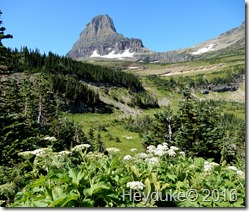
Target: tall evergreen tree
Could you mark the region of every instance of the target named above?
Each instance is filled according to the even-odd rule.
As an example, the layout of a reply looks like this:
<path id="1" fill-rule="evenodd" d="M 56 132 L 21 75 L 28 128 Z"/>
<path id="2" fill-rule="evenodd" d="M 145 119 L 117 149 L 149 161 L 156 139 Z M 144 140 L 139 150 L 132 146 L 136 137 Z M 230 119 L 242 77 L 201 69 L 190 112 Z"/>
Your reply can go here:
<path id="1" fill-rule="evenodd" d="M 146 148 L 149 145 L 153 145 L 155 146 L 162 143 L 162 142 L 166 142 L 171 145 L 173 144 L 172 135 L 175 129 L 173 124 L 174 124 L 173 110 L 172 110 L 170 106 L 168 106 L 164 109 L 165 110 L 154 114 L 155 119 L 152 122 L 149 127 L 148 133 L 146 135 L 145 140 L 143 144 Z"/>
<path id="2" fill-rule="evenodd" d="M 0 18 L 0 48 L 3 47 L 2 40 L 4 39 L 8 39 L 13 38 L 13 35 L 8 34 L 4 34 L 5 30 L 6 30 L 6 28 L 2 26 L 3 22 Z M 1 19 L 2 12 L 0 9 L 0 17 Z"/>

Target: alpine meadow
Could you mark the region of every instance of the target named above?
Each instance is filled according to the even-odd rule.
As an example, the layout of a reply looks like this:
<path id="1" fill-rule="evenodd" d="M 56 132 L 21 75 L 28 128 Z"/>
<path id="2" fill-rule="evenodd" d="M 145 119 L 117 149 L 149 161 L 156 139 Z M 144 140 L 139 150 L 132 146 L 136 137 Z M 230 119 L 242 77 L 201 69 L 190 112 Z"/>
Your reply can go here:
<path id="1" fill-rule="evenodd" d="M 245 48 L 245 21 L 239 26 L 223 33 L 216 37 L 189 48 L 163 52 L 155 52 L 145 47 L 141 39 L 135 38 L 128 38 L 118 32 L 110 15 L 98 15 L 89 22 L 81 33 L 69 52 L 64 57 L 51 52 L 42 54 L 39 49 L 32 49 L 25 47 L 18 49 L 4 46 L 2 40 L 15 39 L 15 34 L 6 34 L 5 24 L 0 19 L 0 206 L 5 207 L 246 207 L 245 171 L 246 159 L 245 77 L 246 73 Z"/>

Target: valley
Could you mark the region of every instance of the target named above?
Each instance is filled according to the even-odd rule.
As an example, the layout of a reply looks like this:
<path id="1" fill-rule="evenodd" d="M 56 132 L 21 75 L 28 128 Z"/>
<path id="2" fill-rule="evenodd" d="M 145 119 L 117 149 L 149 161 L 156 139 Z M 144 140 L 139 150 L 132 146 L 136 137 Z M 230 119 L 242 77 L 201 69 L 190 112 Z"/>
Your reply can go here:
<path id="1" fill-rule="evenodd" d="M 1 151 L 0 164 L 0 205 L 6 207 L 227 207 L 242 207 L 246 206 L 245 189 L 245 148 L 246 138 L 245 134 L 246 74 L 244 23 L 238 27 L 190 48 L 158 53 L 145 48 L 141 40 L 134 38 L 127 38 L 117 32 L 111 18 L 107 15 L 95 16 L 81 33 L 79 38 L 65 57 L 53 53 L 43 54 L 37 49 L 33 50 L 23 47 L 19 50 L 7 48 L 0 44 L 0 147 Z M 172 190 L 178 193 L 194 190 L 201 198 L 188 200 L 158 201 L 153 198 L 146 201 L 122 199 L 121 194 L 127 191 L 142 194 L 141 189 L 147 194 Z M 205 201 L 203 190 L 211 190 L 212 196 L 219 197 L 220 191 L 227 191 L 229 197 L 223 200 Z"/>
<path id="2" fill-rule="evenodd" d="M 126 139 L 126 135 L 134 137 L 136 141 L 136 147 L 139 151 L 143 151 L 143 137 L 139 136 L 139 133 L 132 133 L 124 128 L 120 119 L 129 117 L 136 118 L 140 116 L 149 115 L 152 119 L 156 112 L 169 105 L 170 105 L 176 113 L 179 106 L 179 102 L 183 99 L 181 93 L 178 91 L 173 92 L 169 90 L 163 90 L 146 77 L 150 75 L 155 75 L 163 79 L 173 76 L 176 81 L 179 78 L 189 77 L 194 80 L 198 79 L 200 77 L 209 80 L 216 78 L 225 78 L 228 70 L 234 70 L 238 66 L 244 68 L 245 62 L 243 56 L 243 53 L 240 57 L 238 53 L 242 51 L 240 50 L 230 55 L 221 55 L 214 60 L 208 58 L 194 61 L 169 64 L 143 63 L 139 62 L 119 61 L 89 61 L 90 64 L 95 64 L 114 69 L 121 69 L 125 72 L 130 72 L 138 76 L 139 79 L 142 83 L 145 90 L 152 94 L 155 94 L 161 108 L 146 109 L 134 108 L 127 105 L 131 98 L 130 94 L 125 90 L 121 88 L 115 88 L 95 87 L 100 95 L 100 99 L 107 104 L 111 105 L 115 108 L 115 112 L 109 115 L 97 114 L 75 114 L 69 115 L 69 118 L 81 124 L 86 132 L 92 127 L 97 131 L 100 125 L 107 125 L 107 131 L 100 133 L 106 147 L 115 147 L 122 150 L 121 151 L 120 155 L 123 156 L 128 153 L 131 148 L 134 148 L 134 142 Z M 238 118 L 244 121 L 245 119 L 245 77 L 238 84 L 238 89 L 234 91 L 217 92 L 211 91 L 207 94 L 203 94 L 199 88 L 192 88 L 192 94 L 196 99 L 201 101 L 206 100 L 213 100 L 220 103 L 222 113 L 228 112 L 234 115 Z M 119 143 L 108 139 L 109 132 L 120 139 Z M 85 121 L 86 117 L 90 116 L 89 121 Z M 95 118 L 95 122 L 91 120 Z"/>

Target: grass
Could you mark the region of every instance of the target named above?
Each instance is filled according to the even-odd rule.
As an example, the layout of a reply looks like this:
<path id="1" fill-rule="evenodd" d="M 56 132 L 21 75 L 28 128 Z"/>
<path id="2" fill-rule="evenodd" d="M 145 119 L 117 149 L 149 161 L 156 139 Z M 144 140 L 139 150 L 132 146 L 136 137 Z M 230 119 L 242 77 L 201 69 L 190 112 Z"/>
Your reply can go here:
<path id="1" fill-rule="evenodd" d="M 124 156 L 131 153 L 129 149 L 136 148 L 138 153 L 143 151 L 142 143 L 142 139 L 138 133 L 127 131 L 117 120 L 121 119 L 119 115 L 114 113 L 112 114 L 103 114 L 87 113 L 83 114 L 66 114 L 67 118 L 74 121 L 82 126 L 84 132 L 87 136 L 90 128 L 93 128 L 95 131 L 95 138 L 98 133 L 98 129 L 101 125 L 105 127 L 105 130 L 100 130 L 101 140 L 104 144 L 106 148 L 113 147 L 120 149 L 119 156 Z"/>

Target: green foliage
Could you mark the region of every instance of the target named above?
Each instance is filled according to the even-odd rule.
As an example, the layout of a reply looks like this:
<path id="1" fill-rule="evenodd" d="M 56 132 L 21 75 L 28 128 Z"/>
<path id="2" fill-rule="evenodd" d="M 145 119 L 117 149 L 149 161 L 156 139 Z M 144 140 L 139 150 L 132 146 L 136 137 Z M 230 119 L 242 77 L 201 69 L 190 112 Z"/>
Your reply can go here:
<path id="1" fill-rule="evenodd" d="M 156 96 L 151 94 L 147 92 L 143 92 L 141 93 L 137 93 L 133 94 L 131 101 L 131 102 L 128 103 L 129 106 L 134 107 L 138 107 L 144 109 L 152 108 L 156 108 L 159 107 L 157 98 L 156 97 Z"/>
<path id="2" fill-rule="evenodd" d="M 147 133 L 146 132 L 145 140 L 143 144 L 146 147 L 150 145 L 157 145 L 161 143 L 166 141 L 172 144 L 172 135 L 175 129 L 172 124 L 173 124 L 173 110 L 169 107 L 171 106 L 168 106 L 162 111 L 154 114 L 155 119 L 152 121 L 148 129 L 149 129 Z"/>
<path id="3" fill-rule="evenodd" d="M 145 153 L 135 154 L 129 157 L 125 156 L 123 160 L 112 154 L 108 156 L 101 153 L 97 153 L 87 152 L 87 148 L 82 145 L 77 146 L 70 152 L 58 153 L 48 152 L 40 155 L 35 158 L 32 172 L 36 172 L 36 168 L 46 168 L 47 174 L 33 179 L 19 192 L 15 194 L 14 201 L 7 201 L 5 207 L 173 207 L 245 207 L 245 179 L 244 168 L 232 166 L 227 166 L 224 161 L 221 165 L 202 158 L 194 158 L 186 157 L 178 148 L 165 144 L 151 147 Z M 71 162 L 76 157 L 81 161 L 77 166 Z M 52 158 L 54 160 L 50 165 L 43 165 Z M 65 158 L 58 162 L 58 157 Z M 5 188 L 0 189 L 7 193 Z M 59 166 L 52 164 L 57 162 Z M 78 153 L 82 156 L 77 157 Z"/>
<path id="4" fill-rule="evenodd" d="M 21 160 L 17 155 L 18 151 L 34 150 L 34 149 L 48 146 L 50 143 L 43 140 L 44 136 L 49 135 L 57 137 L 59 141 L 53 145 L 55 150 L 61 150 L 72 147 L 76 144 L 87 143 L 86 137 L 84 135 L 82 128 L 60 116 L 60 102 L 58 102 L 58 98 L 51 92 L 51 88 L 49 82 L 43 74 L 33 74 L 32 79 L 28 78 L 18 81 L 13 79 L 2 81 L 0 85 L 0 97 L 1 101 L 0 106 L 0 124 L 1 128 L 0 133 L 0 146 L 1 150 L 0 165 L 4 164 L 8 166 L 13 165 Z"/>
<path id="5" fill-rule="evenodd" d="M 242 79 L 245 74 L 245 65 L 243 64 L 234 64 L 230 66 L 229 66 L 222 70 L 216 72 L 216 71 L 209 74 L 200 74 L 193 76 L 177 76 L 161 77 L 153 75 L 150 75 L 146 77 L 158 87 L 163 90 L 170 91 L 175 91 L 180 92 L 187 84 L 190 88 L 199 89 L 210 89 L 210 87 L 220 85 L 232 85 L 241 82 Z"/>
<path id="6" fill-rule="evenodd" d="M 190 156 L 204 157 L 205 159 L 212 158 L 217 162 L 221 160 L 225 160 L 228 162 L 235 162 L 238 157 L 243 158 L 244 156 L 243 152 L 244 138 L 243 140 L 245 127 L 242 121 L 226 113 L 223 115 L 221 111 L 214 101 L 203 101 L 203 102 L 192 99 L 190 93 L 184 91 L 185 99 L 179 103 L 179 108 L 174 116 L 170 107 L 165 108 L 165 110 L 154 114 L 155 118 L 148 128 L 147 132 L 145 135 L 144 146 L 146 147 L 151 144 L 158 144 L 165 142 L 176 145 L 185 151 Z M 241 131 L 240 133 L 235 131 Z"/>
<path id="7" fill-rule="evenodd" d="M 50 52 L 46 55 L 40 53 L 38 49 L 29 51 L 27 47 L 23 47 L 20 52 L 16 48 L 14 51 L 10 49 L 6 49 L 6 54 L 8 55 L 4 64 L 8 67 L 6 71 L 1 69 L 1 74 L 8 74 L 16 72 L 24 72 L 35 73 L 39 72 L 60 75 L 69 76 L 74 78 L 79 81 L 83 81 L 87 83 L 92 83 L 97 85 L 114 86 L 119 86 L 124 87 L 132 91 L 140 92 L 144 90 L 141 83 L 135 75 L 133 74 L 115 70 L 100 66 L 86 63 L 79 62 L 66 57 L 61 57 Z"/>
<path id="8" fill-rule="evenodd" d="M 69 111 L 74 113 L 79 112 L 85 112 L 90 111 L 94 112 L 100 105 L 102 105 L 99 98 L 99 94 L 97 93 L 93 90 L 87 85 L 80 82 L 72 77 L 61 75 L 49 74 L 48 79 L 52 87 L 51 90 L 54 93 L 56 93 L 61 102 L 61 109 L 65 111 Z M 104 110 L 104 105 L 103 108 Z"/>
<path id="9" fill-rule="evenodd" d="M 122 119 L 120 121 L 126 130 L 127 129 L 133 132 L 137 132 L 142 135 L 148 128 L 149 126 L 152 122 L 152 118 L 148 115 L 137 115 L 134 117 L 130 116 Z"/>
<path id="10" fill-rule="evenodd" d="M 21 163 L 21 164 L 14 166 L 15 167 L 0 166 L 0 199 L 6 201 L 5 204 L 7 204 L 11 202 L 14 198 L 16 193 L 20 191 L 27 185 L 29 181 L 32 177 L 29 173 L 31 169 L 27 167 L 25 163 Z"/>
<path id="11" fill-rule="evenodd" d="M 179 126 L 179 128 L 174 135 L 174 139 L 177 146 L 183 149 L 188 155 L 193 156 L 208 158 L 213 158 L 218 162 L 221 158 L 221 151 L 224 134 L 224 128 L 222 128 L 219 122 L 220 120 L 218 111 L 214 107 L 210 107 L 207 102 L 197 104 L 194 100 L 186 99 L 182 104 L 179 109 L 179 114 L 176 118 L 176 121 Z"/>

